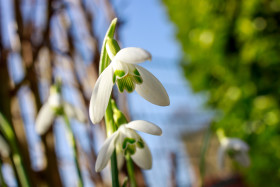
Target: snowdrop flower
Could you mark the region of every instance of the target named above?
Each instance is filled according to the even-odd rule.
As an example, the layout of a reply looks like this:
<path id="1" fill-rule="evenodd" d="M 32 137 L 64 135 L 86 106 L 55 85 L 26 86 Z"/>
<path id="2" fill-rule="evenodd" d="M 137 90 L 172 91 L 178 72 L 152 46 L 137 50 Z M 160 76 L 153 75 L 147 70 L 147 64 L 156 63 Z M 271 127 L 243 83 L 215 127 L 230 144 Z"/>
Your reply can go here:
<path id="1" fill-rule="evenodd" d="M 102 147 L 97 157 L 95 168 L 96 171 L 99 172 L 104 169 L 108 162 L 115 148 L 120 148 L 123 155 L 129 154 L 134 162 L 140 167 L 144 169 L 150 169 L 152 166 L 152 158 L 151 153 L 149 148 L 142 138 L 137 134 L 135 130 L 144 132 L 149 134 L 156 135 L 161 135 L 162 131 L 159 127 L 149 122 L 141 120 L 137 120 L 129 123 L 121 125 L 116 132 L 114 132 L 111 136 L 107 138 Z"/>
<path id="2" fill-rule="evenodd" d="M 222 169 L 224 168 L 225 156 L 227 154 L 229 154 L 230 157 L 236 161 L 241 165 L 245 167 L 249 166 L 250 162 L 250 159 L 248 154 L 249 148 L 249 146 L 243 141 L 237 138 L 223 138 L 221 141 L 221 145 L 218 152 L 218 166 L 221 170 Z"/>
<path id="3" fill-rule="evenodd" d="M 47 101 L 42 107 L 40 110 L 36 119 L 35 125 L 35 129 L 37 133 L 41 135 L 47 132 L 47 131 L 53 123 L 56 117 L 62 115 L 64 111 L 69 118 L 74 118 L 83 123 L 86 123 L 87 119 L 87 118 L 82 110 L 64 101 L 63 100 L 61 95 L 55 86 L 52 86 L 50 90 L 50 95 Z"/>
<path id="4" fill-rule="evenodd" d="M 166 106 L 170 104 L 169 97 L 165 89 L 158 79 L 143 67 L 136 65 L 147 60 L 151 60 L 151 54 L 145 50 L 140 48 L 132 47 L 122 49 L 114 56 L 110 49 L 110 47 L 106 47 L 109 56 L 112 61 L 110 65 L 102 72 L 97 81 L 91 96 L 89 112 L 91 121 L 94 123 L 99 123 L 104 115 L 107 107 L 112 90 L 114 84 L 116 83 L 120 92 L 124 92 L 124 90 L 130 93 L 134 91 L 134 90 L 145 99 L 150 102 L 154 104 L 162 106 Z"/>

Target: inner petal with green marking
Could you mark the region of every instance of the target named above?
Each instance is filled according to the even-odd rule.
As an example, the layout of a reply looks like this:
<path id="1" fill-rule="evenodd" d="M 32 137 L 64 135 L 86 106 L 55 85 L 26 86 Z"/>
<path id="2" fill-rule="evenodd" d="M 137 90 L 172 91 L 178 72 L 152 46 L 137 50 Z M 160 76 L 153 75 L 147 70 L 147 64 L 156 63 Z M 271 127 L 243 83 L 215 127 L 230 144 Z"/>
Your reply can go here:
<path id="1" fill-rule="evenodd" d="M 113 82 L 117 82 L 116 83 L 120 92 L 122 92 L 125 90 L 129 93 L 133 92 L 134 91 L 136 86 L 135 84 L 140 84 L 144 81 L 143 80 L 138 70 L 132 65 L 127 65 L 128 72 L 126 74 L 125 70 L 121 70 L 117 69 L 114 71 Z"/>
<path id="2" fill-rule="evenodd" d="M 126 137 L 123 142 L 122 144 L 122 148 L 124 152 L 125 156 L 127 154 L 133 155 L 136 151 L 136 144 L 135 146 L 136 141 L 135 139 Z"/>

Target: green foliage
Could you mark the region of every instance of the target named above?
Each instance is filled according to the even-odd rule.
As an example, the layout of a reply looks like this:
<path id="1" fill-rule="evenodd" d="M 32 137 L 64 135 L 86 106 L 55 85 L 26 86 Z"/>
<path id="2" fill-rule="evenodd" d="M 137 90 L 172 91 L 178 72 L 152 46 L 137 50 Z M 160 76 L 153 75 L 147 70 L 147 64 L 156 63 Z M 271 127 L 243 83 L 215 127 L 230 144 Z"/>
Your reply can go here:
<path id="1" fill-rule="evenodd" d="M 251 167 L 243 170 L 245 176 L 248 183 L 254 186 L 273 186 L 280 183 L 280 151 L 279 147 L 280 139 L 280 80 L 279 76 L 280 68 L 280 0 L 262 0 L 228 0 L 224 1 L 220 0 L 190 0 L 186 1 L 180 0 L 163 0 L 167 8 L 170 18 L 175 24 L 177 28 L 177 37 L 181 44 L 184 52 L 184 56 L 181 63 L 186 77 L 195 91 L 205 91 L 209 96 L 208 105 L 221 112 L 213 124 L 214 129 L 223 128 L 229 137 L 239 137 L 247 141 L 251 148 L 250 155 L 252 160 Z"/>

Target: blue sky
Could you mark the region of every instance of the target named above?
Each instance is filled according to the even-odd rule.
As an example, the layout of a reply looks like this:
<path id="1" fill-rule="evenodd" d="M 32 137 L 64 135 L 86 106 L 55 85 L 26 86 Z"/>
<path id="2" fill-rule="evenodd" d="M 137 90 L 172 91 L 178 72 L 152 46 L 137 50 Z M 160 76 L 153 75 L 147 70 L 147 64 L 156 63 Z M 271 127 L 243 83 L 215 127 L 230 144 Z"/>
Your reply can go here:
<path id="1" fill-rule="evenodd" d="M 139 47 L 143 48 L 151 52 L 154 57 L 161 57 L 171 59 L 180 59 L 180 46 L 175 39 L 175 28 L 171 22 L 169 22 L 165 9 L 160 0 L 135 0 L 133 1 L 126 1 L 126 4 L 124 8 L 117 5 L 116 8 L 117 8 L 118 16 L 122 19 L 124 19 L 125 23 L 121 30 L 120 35 L 124 47 L 132 46 Z"/>

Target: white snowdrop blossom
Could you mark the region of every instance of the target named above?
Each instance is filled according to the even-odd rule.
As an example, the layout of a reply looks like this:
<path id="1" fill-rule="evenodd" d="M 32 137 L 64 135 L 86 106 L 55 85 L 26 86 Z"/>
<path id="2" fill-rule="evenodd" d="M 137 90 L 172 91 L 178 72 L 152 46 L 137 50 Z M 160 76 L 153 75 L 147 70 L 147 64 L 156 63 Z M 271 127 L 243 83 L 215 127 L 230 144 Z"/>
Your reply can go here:
<path id="1" fill-rule="evenodd" d="M 218 151 L 218 166 L 221 170 L 222 169 L 224 168 L 225 156 L 227 154 L 241 165 L 245 167 L 248 167 L 250 164 L 250 159 L 248 154 L 249 148 L 248 144 L 241 140 L 242 139 L 234 138 L 223 138 L 221 141 L 221 145 Z"/>
<path id="2" fill-rule="evenodd" d="M 108 54 L 112 60 L 111 64 L 102 72 L 97 81 L 93 90 L 91 98 L 90 103 L 89 113 L 91 121 L 96 124 L 100 122 L 106 110 L 112 90 L 114 84 L 116 83 L 120 92 L 124 92 L 124 90 L 130 93 L 134 91 L 134 90 L 145 99 L 150 102 L 157 105 L 162 106 L 166 106 L 170 104 L 169 97 L 165 89 L 158 79 L 143 67 L 136 65 L 139 63 L 143 62 L 147 60 L 151 60 L 151 54 L 145 50 L 140 48 L 133 47 L 125 48 L 121 49 L 115 56 L 110 51 L 109 47 L 106 47 Z"/>
<path id="3" fill-rule="evenodd" d="M 116 132 L 114 132 L 111 136 L 107 138 L 98 154 L 95 169 L 98 172 L 105 168 L 115 148 L 119 148 L 119 149 L 123 155 L 129 154 L 134 162 L 140 167 L 144 169 L 150 169 L 152 166 L 152 156 L 149 148 L 145 142 L 135 130 L 144 132 L 149 134 L 156 135 L 161 135 L 162 131 L 159 127 L 152 123 L 145 121 L 141 120 L 137 120 L 129 123 L 121 125 Z"/>
<path id="4" fill-rule="evenodd" d="M 87 118 L 82 110 L 76 107 L 71 104 L 64 101 L 60 93 L 51 88 L 50 95 L 47 101 L 42 107 L 39 111 L 37 118 L 36 117 L 35 128 L 36 132 L 41 135 L 45 133 L 46 133 L 53 123 L 56 117 L 62 114 L 63 110 L 69 118 L 74 118 L 83 123 L 87 123 Z"/>

